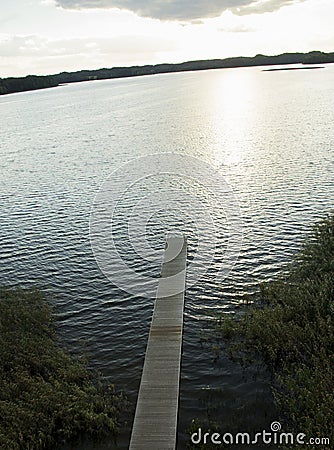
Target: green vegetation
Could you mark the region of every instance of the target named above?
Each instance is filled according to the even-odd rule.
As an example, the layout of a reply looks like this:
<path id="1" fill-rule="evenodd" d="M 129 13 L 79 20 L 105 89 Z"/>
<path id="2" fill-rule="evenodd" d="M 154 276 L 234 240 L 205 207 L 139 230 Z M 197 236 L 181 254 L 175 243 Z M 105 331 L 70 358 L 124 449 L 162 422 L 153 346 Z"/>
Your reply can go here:
<path id="1" fill-rule="evenodd" d="M 334 253 L 334 212 L 314 227 L 313 234 L 304 244 L 299 254 L 289 268 L 287 274 L 280 279 L 261 287 L 259 299 L 244 315 L 235 315 L 233 319 L 222 319 L 219 326 L 223 337 L 230 343 L 230 349 L 233 355 L 241 358 L 260 355 L 272 371 L 275 384 L 275 399 L 281 415 L 281 420 L 285 425 L 285 431 L 305 433 L 308 438 L 328 437 L 333 445 L 334 439 L 333 419 L 334 415 Z M 293 449 L 301 449 L 306 447 L 294 445 Z M 330 446 L 320 446 L 316 448 L 333 448 Z"/>
<path id="2" fill-rule="evenodd" d="M 94 380 L 86 369 L 83 361 L 72 357 L 58 344 L 54 328 L 52 311 L 41 292 L 36 290 L 1 289 L 0 294 L 0 449 L 5 450 L 37 450 L 55 449 L 58 444 L 71 441 L 84 433 L 94 439 L 99 439 L 107 435 L 117 436 L 117 417 L 120 410 L 125 404 L 121 396 L 116 396 L 111 385 L 103 386 L 98 380 Z"/>
<path id="3" fill-rule="evenodd" d="M 59 83 L 57 81 L 54 76 L 37 76 L 29 75 L 29 76 L 18 78 L 11 77 L 11 78 L 0 79 L 0 95 L 3 94 L 19 92 L 24 91 L 35 90 L 52 87 L 56 87 Z"/>
<path id="4" fill-rule="evenodd" d="M 32 76 L 0 79 L 0 95 L 12 93 L 58 86 L 59 84 L 85 81 L 139 76 L 163 73 L 203 70 L 211 69 L 256 66 L 274 65 L 291 64 L 321 64 L 334 62 L 334 53 L 326 53 L 318 51 L 306 53 L 286 53 L 274 56 L 268 56 L 259 54 L 254 57 L 236 57 L 223 59 L 192 61 L 176 64 L 163 64 L 139 66 L 106 68 L 95 70 L 83 70 L 75 72 L 63 72 L 58 74 L 46 76 Z"/>

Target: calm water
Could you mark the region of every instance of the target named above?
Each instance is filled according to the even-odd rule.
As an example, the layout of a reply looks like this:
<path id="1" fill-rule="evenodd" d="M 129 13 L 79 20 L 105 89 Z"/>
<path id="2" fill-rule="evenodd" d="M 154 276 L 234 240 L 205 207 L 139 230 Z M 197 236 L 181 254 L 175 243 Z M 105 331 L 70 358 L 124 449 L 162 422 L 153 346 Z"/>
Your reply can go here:
<path id="1" fill-rule="evenodd" d="M 309 226 L 333 207 L 334 189 L 333 174 L 334 124 L 334 66 L 328 65 L 322 70 L 283 72 L 264 72 L 259 68 L 230 69 L 150 76 L 129 79 L 98 81 L 63 86 L 58 88 L 0 97 L 0 162 L 1 200 L 0 285 L 39 285 L 49 293 L 58 310 L 60 334 L 71 348 L 86 352 L 91 356 L 91 364 L 128 395 L 134 409 L 153 306 L 153 300 L 126 293 L 102 274 L 94 258 L 89 239 L 89 219 L 93 201 L 101 185 L 113 171 L 132 159 L 150 154 L 171 152 L 198 158 L 215 167 L 234 192 L 244 226 L 243 240 L 238 261 L 226 279 L 216 282 L 213 275 L 226 249 L 226 210 L 214 210 L 218 232 L 217 252 L 207 276 L 186 292 L 184 347 L 181 386 L 179 449 L 184 449 L 187 438 L 184 431 L 193 417 L 206 417 L 209 405 L 216 399 L 214 414 L 228 431 L 236 416 L 252 429 L 268 427 L 273 416 L 268 378 L 251 370 L 247 374 L 222 353 L 218 361 L 213 364 L 214 354 L 200 344 L 200 330 L 208 327 L 208 317 L 218 311 L 233 312 L 245 295 L 254 293 L 259 282 L 273 278 L 296 251 Z M 154 216 L 148 237 L 156 254 L 162 254 L 166 229 L 184 230 L 189 235 L 189 259 L 193 258 L 202 232 L 187 216 L 171 216 L 162 210 Z M 124 247 L 124 255 L 137 272 L 152 270 L 159 273 L 159 267 L 145 264 L 132 253 L 124 227 L 127 212 L 140 197 L 140 187 L 125 202 L 116 232 L 116 244 Z M 126 448 L 129 435 L 128 430 L 121 436 L 119 448 Z M 109 444 L 86 447 L 106 450 Z M 185 197 L 180 194 L 180 202 L 186 208 Z M 122 282 L 131 286 L 131 277 Z"/>

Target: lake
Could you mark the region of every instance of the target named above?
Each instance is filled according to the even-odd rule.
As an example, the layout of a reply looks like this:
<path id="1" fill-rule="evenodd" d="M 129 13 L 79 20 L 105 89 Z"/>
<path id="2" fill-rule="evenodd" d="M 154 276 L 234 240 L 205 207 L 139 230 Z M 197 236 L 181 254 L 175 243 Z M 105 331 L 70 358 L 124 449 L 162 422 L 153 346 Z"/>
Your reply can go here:
<path id="1" fill-rule="evenodd" d="M 166 231 L 181 231 L 187 234 L 189 243 L 189 261 L 194 262 L 186 295 L 178 448 L 184 449 L 188 438 L 185 432 L 192 418 L 213 415 L 227 432 L 236 417 L 252 429 L 269 427 L 271 419 L 275 419 L 268 375 L 253 368 L 245 371 L 222 352 L 219 358 L 201 338 L 217 312 L 232 314 L 243 301 L 257 291 L 259 283 L 273 279 L 289 262 L 314 223 L 333 207 L 334 91 L 334 65 L 325 65 L 323 69 L 264 72 L 261 67 L 212 70 L 78 83 L 55 88 L 0 97 L 0 162 L 1 198 L 0 285 L 38 286 L 44 289 L 57 308 L 60 335 L 69 347 L 90 356 L 90 366 L 101 371 L 103 376 L 129 397 L 132 408 L 128 418 L 131 422 L 138 390 L 154 300 L 147 292 L 158 276 Z M 114 270 L 99 258 L 105 249 L 99 218 L 93 221 L 100 192 L 105 193 L 103 201 L 114 200 L 113 237 L 119 257 L 131 271 Z M 131 423 L 120 437 L 119 448 L 127 448 Z M 216 198 L 202 186 L 209 178 Z M 85 447 L 104 450 L 113 446 L 106 443 L 90 446 Z M 128 184 L 125 192 L 116 191 L 122 183 Z M 92 248 L 90 238 L 94 232 L 98 238 Z M 195 278 L 200 269 L 203 276 Z"/>

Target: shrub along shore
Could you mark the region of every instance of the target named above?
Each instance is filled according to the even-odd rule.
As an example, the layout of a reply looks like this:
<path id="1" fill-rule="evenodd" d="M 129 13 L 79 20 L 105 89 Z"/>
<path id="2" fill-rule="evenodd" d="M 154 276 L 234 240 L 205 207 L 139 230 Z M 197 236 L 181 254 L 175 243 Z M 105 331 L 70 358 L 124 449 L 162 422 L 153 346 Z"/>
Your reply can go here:
<path id="1" fill-rule="evenodd" d="M 35 290 L 3 289 L 0 292 L 0 449 L 5 450 L 40 450 L 55 449 L 60 445 L 74 440 L 84 434 L 94 439 L 100 439 L 105 436 L 115 437 L 118 429 L 117 418 L 124 405 L 124 398 L 115 394 L 112 385 L 104 385 L 86 369 L 85 362 L 81 359 L 72 357 L 65 349 L 60 346 L 55 331 L 53 313 L 42 292 Z"/>
<path id="2" fill-rule="evenodd" d="M 274 282 L 261 286 L 259 298 L 254 304 L 246 307 L 248 311 L 227 319 L 222 318 L 219 322 L 221 335 L 229 344 L 230 352 L 244 360 L 250 356 L 260 355 L 272 372 L 273 378 L 275 400 L 281 415 L 280 419 L 285 432 L 305 433 L 305 441 L 310 438 L 330 438 L 330 443 L 307 448 L 332 449 L 334 444 L 334 429 L 333 425 L 334 409 L 334 213 L 331 213 L 314 227 L 312 235 L 305 241 L 300 252 L 288 269 L 286 274 Z M 294 445 L 280 448 L 305 449 L 305 446 Z"/>

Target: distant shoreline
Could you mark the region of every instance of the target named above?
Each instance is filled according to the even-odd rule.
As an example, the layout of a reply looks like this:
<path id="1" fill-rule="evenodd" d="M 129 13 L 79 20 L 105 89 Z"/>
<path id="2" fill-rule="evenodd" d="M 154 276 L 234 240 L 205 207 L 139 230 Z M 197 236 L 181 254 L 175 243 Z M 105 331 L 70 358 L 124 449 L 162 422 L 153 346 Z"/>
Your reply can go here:
<path id="1" fill-rule="evenodd" d="M 29 75 L 25 77 L 18 77 L 0 78 L 0 95 L 4 95 L 14 93 L 48 88 L 76 82 L 96 80 L 133 77 L 156 74 L 182 72 L 214 69 L 246 67 L 277 65 L 302 64 L 323 64 L 334 63 L 334 52 L 330 53 L 326 53 L 318 51 L 313 51 L 308 53 L 285 53 L 274 56 L 268 56 L 260 54 L 253 57 L 237 57 L 221 59 L 191 61 L 173 64 L 164 64 L 124 67 L 105 68 L 94 70 L 82 70 L 74 72 L 64 72 L 52 75 L 41 76 L 37 75 Z M 268 70 L 288 70 L 290 69 L 270 69 Z M 291 68 L 290 70 L 296 70 L 303 68 Z M 319 67 L 303 67 L 312 69 Z"/>
<path id="2" fill-rule="evenodd" d="M 284 71 L 301 70 L 309 70 L 318 69 L 322 69 L 325 67 L 321 66 L 317 66 L 313 67 L 303 67 L 281 68 L 263 69 L 262 71 L 268 72 L 275 71 Z"/>

